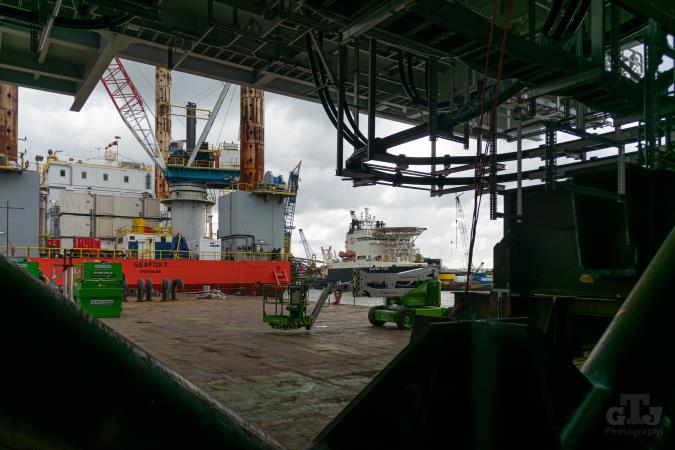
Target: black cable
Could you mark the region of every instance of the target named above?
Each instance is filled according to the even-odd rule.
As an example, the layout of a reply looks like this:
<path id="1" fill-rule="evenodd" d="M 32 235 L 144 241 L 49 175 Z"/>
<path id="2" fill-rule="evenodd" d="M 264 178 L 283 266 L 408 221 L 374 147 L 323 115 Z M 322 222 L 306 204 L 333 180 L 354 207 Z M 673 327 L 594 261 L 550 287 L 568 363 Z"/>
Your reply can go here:
<path id="1" fill-rule="evenodd" d="M 367 139 L 358 128 L 355 123 L 354 119 L 349 109 L 350 108 L 345 108 L 345 116 L 355 132 L 355 136 L 362 145 L 366 145 Z M 331 109 L 337 118 L 337 109 L 328 89 L 326 89 L 325 92 L 326 97 Z M 320 64 L 319 69 L 320 79 L 322 84 L 320 85 L 325 85 L 327 82 L 327 78 L 326 71 L 322 64 Z M 343 98 L 345 105 L 347 105 L 346 95 L 344 95 Z"/>
<path id="2" fill-rule="evenodd" d="M 420 107 L 428 108 L 428 86 L 426 86 L 428 78 L 428 64 L 425 68 L 425 90 L 427 94 L 427 99 L 420 96 L 417 92 L 414 80 L 413 73 L 412 54 L 406 53 L 408 62 L 407 69 L 408 75 L 406 77 L 403 59 L 403 52 L 399 50 L 399 56 L 398 60 L 399 66 L 399 75 L 405 92 L 409 99 L 415 103 Z M 449 108 L 449 101 L 437 102 L 437 109 Z"/>
<path id="3" fill-rule="evenodd" d="M 305 35 L 308 55 L 308 60 L 314 83 L 318 90 L 317 92 L 325 112 L 332 124 L 337 128 L 337 115 L 332 112 L 327 100 L 324 95 L 324 91 L 327 87 L 322 85 L 317 70 L 312 47 L 311 37 L 307 34 Z M 351 131 L 345 128 L 343 138 L 348 141 L 351 145 L 356 147 L 355 142 L 355 138 Z"/>
<path id="4" fill-rule="evenodd" d="M 334 102 L 330 94 L 329 90 L 327 86 L 327 78 L 325 70 L 322 64 L 318 64 L 319 70 L 319 78 L 320 86 L 325 86 L 322 89 L 322 94 L 326 102 L 332 113 L 332 116 L 336 118 L 336 127 L 337 123 L 338 112 Z M 359 144 L 357 147 L 365 146 L 365 142 L 356 136 L 354 134 L 348 127 L 344 127 L 343 129 L 346 134 L 351 137 L 352 141 L 350 142 L 354 147 L 354 143 Z M 349 109 L 345 108 L 345 112 Z"/>
<path id="5" fill-rule="evenodd" d="M 399 75 L 401 82 L 400 84 L 411 101 L 414 101 L 414 95 L 411 90 L 406 78 L 403 60 L 403 51 L 399 49 L 398 52 L 398 61 Z"/>

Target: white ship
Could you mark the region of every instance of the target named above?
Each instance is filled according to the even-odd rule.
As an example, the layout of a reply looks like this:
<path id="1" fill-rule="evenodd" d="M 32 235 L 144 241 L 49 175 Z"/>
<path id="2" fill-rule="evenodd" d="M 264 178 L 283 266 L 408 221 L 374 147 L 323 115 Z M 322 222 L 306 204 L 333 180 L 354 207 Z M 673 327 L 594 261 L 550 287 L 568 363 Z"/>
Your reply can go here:
<path id="1" fill-rule="evenodd" d="M 366 269 L 373 271 L 395 272 L 405 270 L 411 267 L 426 266 L 414 244 L 416 240 L 426 228 L 418 227 L 389 227 L 382 221 L 377 220 L 369 214 L 369 209 L 365 208 L 364 212 L 358 218 L 355 212 L 351 211 L 351 224 L 346 235 L 345 250 L 338 254 L 342 261 L 332 263 L 328 268 L 326 282 L 344 283 L 351 282 L 354 269 Z"/>

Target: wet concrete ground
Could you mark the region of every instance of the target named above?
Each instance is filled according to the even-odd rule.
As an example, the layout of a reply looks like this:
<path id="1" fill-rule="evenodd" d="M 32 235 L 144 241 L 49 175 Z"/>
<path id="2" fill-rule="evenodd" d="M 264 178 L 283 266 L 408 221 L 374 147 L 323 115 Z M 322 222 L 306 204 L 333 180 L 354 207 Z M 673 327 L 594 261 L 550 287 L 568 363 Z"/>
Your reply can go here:
<path id="1" fill-rule="evenodd" d="M 122 318 L 103 320 L 109 325 L 159 359 L 172 369 L 291 449 L 303 449 L 408 342 L 411 332 L 398 330 L 391 324 L 383 328 L 370 326 L 367 319 L 368 307 L 343 304 L 325 306 L 312 330 L 274 330 L 262 321 L 262 297 L 228 297 L 223 300 L 199 300 L 192 298 L 163 303 L 158 301 L 138 303 L 132 302 L 125 303 Z"/>

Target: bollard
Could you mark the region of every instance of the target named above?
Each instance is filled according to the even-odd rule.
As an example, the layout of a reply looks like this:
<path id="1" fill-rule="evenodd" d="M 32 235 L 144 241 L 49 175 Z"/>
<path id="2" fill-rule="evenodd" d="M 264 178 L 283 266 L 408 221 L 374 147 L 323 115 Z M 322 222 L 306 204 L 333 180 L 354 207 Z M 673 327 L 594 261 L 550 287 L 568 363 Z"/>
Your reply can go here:
<path id="1" fill-rule="evenodd" d="M 161 301 L 164 302 L 168 300 L 171 286 L 171 282 L 169 278 L 164 278 L 162 286 L 162 296 Z"/>
<path id="2" fill-rule="evenodd" d="M 147 277 L 146 281 L 145 296 L 146 301 L 152 301 L 153 289 L 152 279 Z"/>
<path id="3" fill-rule="evenodd" d="M 143 301 L 144 291 L 144 280 L 140 277 L 138 281 L 137 292 L 137 302 L 141 302 Z"/>
<path id="4" fill-rule="evenodd" d="M 182 289 L 184 288 L 184 284 L 182 280 L 183 279 L 178 278 L 174 279 L 171 285 L 171 300 L 176 300 L 176 298 L 177 288 Z"/>
<path id="5" fill-rule="evenodd" d="M 127 302 L 128 290 L 128 286 L 126 278 L 123 277 L 122 285 L 123 291 L 123 295 L 122 300 L 123 302 Z"/>

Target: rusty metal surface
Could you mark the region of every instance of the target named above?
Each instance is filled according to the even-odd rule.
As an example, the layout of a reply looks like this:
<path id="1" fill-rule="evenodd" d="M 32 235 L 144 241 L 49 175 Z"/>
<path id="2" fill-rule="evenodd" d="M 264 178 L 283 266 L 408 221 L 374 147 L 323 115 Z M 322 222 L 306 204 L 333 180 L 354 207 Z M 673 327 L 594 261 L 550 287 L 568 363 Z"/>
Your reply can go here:
<path id="1" fill-rule="evenodd" d="M 172 84 L 171 71 L 165 67 L 155 66 L 155 138 L 162 157 L 166 163 L 169 155 L 169 147 L 171 139 L 171 88 Z M 156 197 L 161 199 L 168 198 L 169 194 L 168 184 L 160 168 L 155 166 L 155 191 Z"/>
<path id="2" fill-rule="evenodd" d="M 264 91 L 242 86 L 240 92 L 240 183 L 243 185 L 241 190 L 249 190 L 246 185 L 263 181 L 264 169 Z"/>
<path id="3" fill-rule="evenodd" d="M 15 161 L 17 157 L 18 119 L 18 85 L 0 83 L 0 155 L 4 155 L 11 160 Z"/>
<path id="4" fill-rule="evenodd" d="M 262 321 L 262 300 L 257 297 L 229 297 L 225 300 L 207 300 L 183 299 L 176 302 L 127 303 L 120 319 L 104 320 L 111 326 L 196 385 L 289 448 L 301 449 L 361 391 L 407 344 L 411 333 L 391 327 L 371 327 L 367 320 L 367 307 L 344 305 L 325 307 L 312 330 L 285 331 L 272 329 Z"/>

